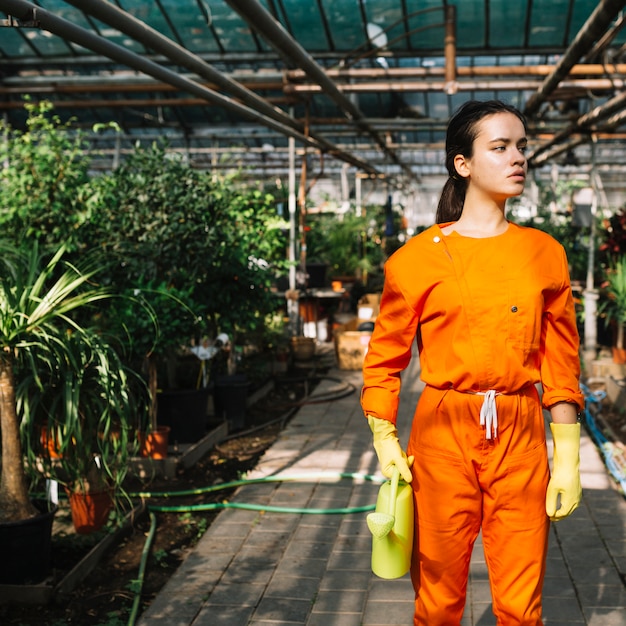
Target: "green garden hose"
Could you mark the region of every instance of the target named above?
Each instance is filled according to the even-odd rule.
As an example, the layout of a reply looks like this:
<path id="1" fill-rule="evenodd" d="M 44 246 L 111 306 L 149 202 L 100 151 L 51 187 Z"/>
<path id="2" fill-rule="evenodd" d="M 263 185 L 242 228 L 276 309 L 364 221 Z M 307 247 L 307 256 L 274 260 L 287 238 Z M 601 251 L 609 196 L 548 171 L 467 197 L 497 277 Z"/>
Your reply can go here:
<path id="1" fill-rule="evenodd" d="M 137 617 L 146 569 L 147 561 L 156 531 L 156 519 L 155 512 L 183 512 L 216 510 L 229 508 L 283 513 L 302 514 L 350 514 L 371 511 L 375 509 L 375 504 L 357 507 L 322 509 L 283 507 L 245 503 L 239 503 L 221 502 L 195 505 L 148 505 L 148 510 L 151 522 L 150 530 L 143 549 L 134 600 L 127 626 L 134 626 Z M 385 477 L 359 473 L 318 473 L 292 476 L 271 476 L 254 479 L 243 479 L 206 487 L 170 492 L 139 492 L 130 494 L 131 497 L 151 498 L 158 497 L 176 497 L 203 494 L 253 484 L 291 481 L 295 482 L 310 479 L 337 478 L 354 480 L 359 479 L 380 484 L 386 481 Z"/>
<path id="2" fill-rule="evenodd" d="M 309 479 L 319 480 L 323 478 L 358 479 L 371 482 L 380 483 L 385 481 L 384 477 L 358 473 L 329 473 L 319 472 L 310 474 L 301 474 L 290 476 L 270 476 L 253 479 L 242 479 L 205 487 L 169 492 L 160 492 L 146 491 L 129 493 L 130 497 L 148 498 L 163 497 L 199 495 L 241 486 L 263 483 L 280 482 L 289 482 L 287 481 L 299 482 Z"/>
<path id="3" fill-rule="evenodd" d="M 155 514 L 149 510 L 149 515 L 151 523 L 149 532 L 143 549 L 138 576 L 136 583 L 137 588 L 135 592 L 131 613 L 129 617 L 128 625 L 131 626 L 135 623 L 140 605 L 141 593 L 145 577 L 145 572 L 149 555 L 156 531 L 157 522 Z"/>
<path id="4" fill-rule="evenodd" d="M 171 506 L 149 505 L 148 509 L 151 511 L 162 512 L 178 512 L 207 511 L 223 509 L 236 509 L 253 510 L 269 512 L 301 514 L 346 514 L 372 511 L 376 505 L 367 505 L 358 507 L 327 509 L 284 507 L 246 503 L 242 503 L 220 502 L 222 503 L 212 503 L 192 505 Z"/>

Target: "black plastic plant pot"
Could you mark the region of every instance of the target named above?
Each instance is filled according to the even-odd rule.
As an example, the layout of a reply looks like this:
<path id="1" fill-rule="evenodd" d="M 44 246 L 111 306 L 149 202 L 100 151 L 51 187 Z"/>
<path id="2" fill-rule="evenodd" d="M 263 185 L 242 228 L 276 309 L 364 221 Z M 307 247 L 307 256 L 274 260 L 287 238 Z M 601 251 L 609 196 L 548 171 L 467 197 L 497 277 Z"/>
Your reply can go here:
<path id="1" fill-rule="evenodd" d="M 51 568 L 52 540 L 52 525 L 58 506 L 50 504 L 43 499 L 32 502 L 40 512 L 38 516 L 25 520 L 14 522 L 0 523 L 0 552 L 4 564 L 0 571 L 0 584 L 12 584 L 19 585 L 40 583 L 49 575 Z"/>

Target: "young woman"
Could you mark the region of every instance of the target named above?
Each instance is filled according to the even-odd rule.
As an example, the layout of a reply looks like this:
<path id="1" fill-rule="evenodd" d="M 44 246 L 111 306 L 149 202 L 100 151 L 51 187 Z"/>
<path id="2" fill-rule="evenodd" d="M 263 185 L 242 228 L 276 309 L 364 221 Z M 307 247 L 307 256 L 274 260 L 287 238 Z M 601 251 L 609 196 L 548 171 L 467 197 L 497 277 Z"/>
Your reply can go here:
<path id="1" fill-rule="evenodd" d="M 361 404 L 373 433 L 374 445 L 384 475 L 390 476 L 395 464 L 414 490 L 416 528 L 411 575 L 416 594 L 414 626 L 450 626 L 460 624 L 464 608 L 470 558 L 474 542 L 481 529 L 498 625 L 542 625 L 541 599 L 550 518 L 555 521 L 569 515 L 580 502 L 579 455 L 580 426 L 576 417 L 585 404 L 579 386 L 578 338 L 566 256 L 562 246 L 545 233 L 506 221 L 505 201 L 523 192 L 527 169 L 525 119 L 518 110 L 499 101 L 469 101 L 458 110 L 449 123 L 446 144 L 446 165 L 449 175 L 438 205 L 437 224 L 410 240 L 387 261 L 380 311 L 364 363 Z M 407 453 L 401 449 L 395 426 L 402 373 L 409 363 L 415 339 L 419 350 L 422 379 L 426 385 L 415 412 Z M 553 473 L 550 478 L 542 407 L 549 410 L 555 448 Z"/>

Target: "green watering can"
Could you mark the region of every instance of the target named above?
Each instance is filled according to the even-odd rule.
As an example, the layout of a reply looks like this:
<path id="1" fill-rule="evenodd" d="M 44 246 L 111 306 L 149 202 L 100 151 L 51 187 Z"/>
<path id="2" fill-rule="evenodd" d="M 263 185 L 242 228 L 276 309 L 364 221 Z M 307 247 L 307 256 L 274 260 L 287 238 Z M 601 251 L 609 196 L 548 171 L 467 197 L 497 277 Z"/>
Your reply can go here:
<path id="1" fill-rule="evenodd" d="M 384 579 L 392 579 L 404 576 L 410 568 L 413 543 L 414 523 L 413 492 L 411 486 L 399 477 L 399 470 L 395 467 L 391 479 L 380 486 L 375 511 L 367 515 L 367 524 L 372 536 L 372 554 L 371 565 L 373 573 Z"/>

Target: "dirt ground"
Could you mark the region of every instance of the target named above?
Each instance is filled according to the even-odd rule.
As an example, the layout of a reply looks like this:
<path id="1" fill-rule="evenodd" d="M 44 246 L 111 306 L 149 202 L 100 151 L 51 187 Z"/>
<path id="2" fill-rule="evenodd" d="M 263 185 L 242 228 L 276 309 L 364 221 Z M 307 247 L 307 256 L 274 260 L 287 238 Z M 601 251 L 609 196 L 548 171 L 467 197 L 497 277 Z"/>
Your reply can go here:
<path id="1" fill-rule="evenodd" d="M 79 626 L 126 626 L 131 615 L 141 560 L 150 526 L 148 514 L 136 521 L 129 536 L 113 547 L 93 572 L 69 595 L 45 606 L 11 605 L 0 606 L 0 625 L 59 626 L 69 624 Z M 255 432 L 244 432 L 220 443 L 195 465 L 171 479 L 155 479 L 148 485 L 129 480 L 128 488 L 132 491 L 174 492 L 236 480 L 255 466 L 263 453 L 275 440 L 306 393 L 311 393 L 315 386 L 314 379 L 305 385 L 297 382 L 279 385 L 247 413 L 248 419 Z M 138 616 L 142 613 L 199 540 L 218 512 L 157 513 L 157 528 L 145 571 Z M 52 549 L 53 577 L 60 580 L 104 535 L 103 531 L 89 535 L 76 535 L 71 527 L 69 510 L 62 502 L 54 523 L 70 528 L 69 532 L 55 532 Z M 225 499 L 232 491 L 222 490 L 214 493 L 169 499 L 168 504 L 180 505 L 213 502 Z M 151 499 L 150 503 L 160 504 L 159 499 Z"/>

